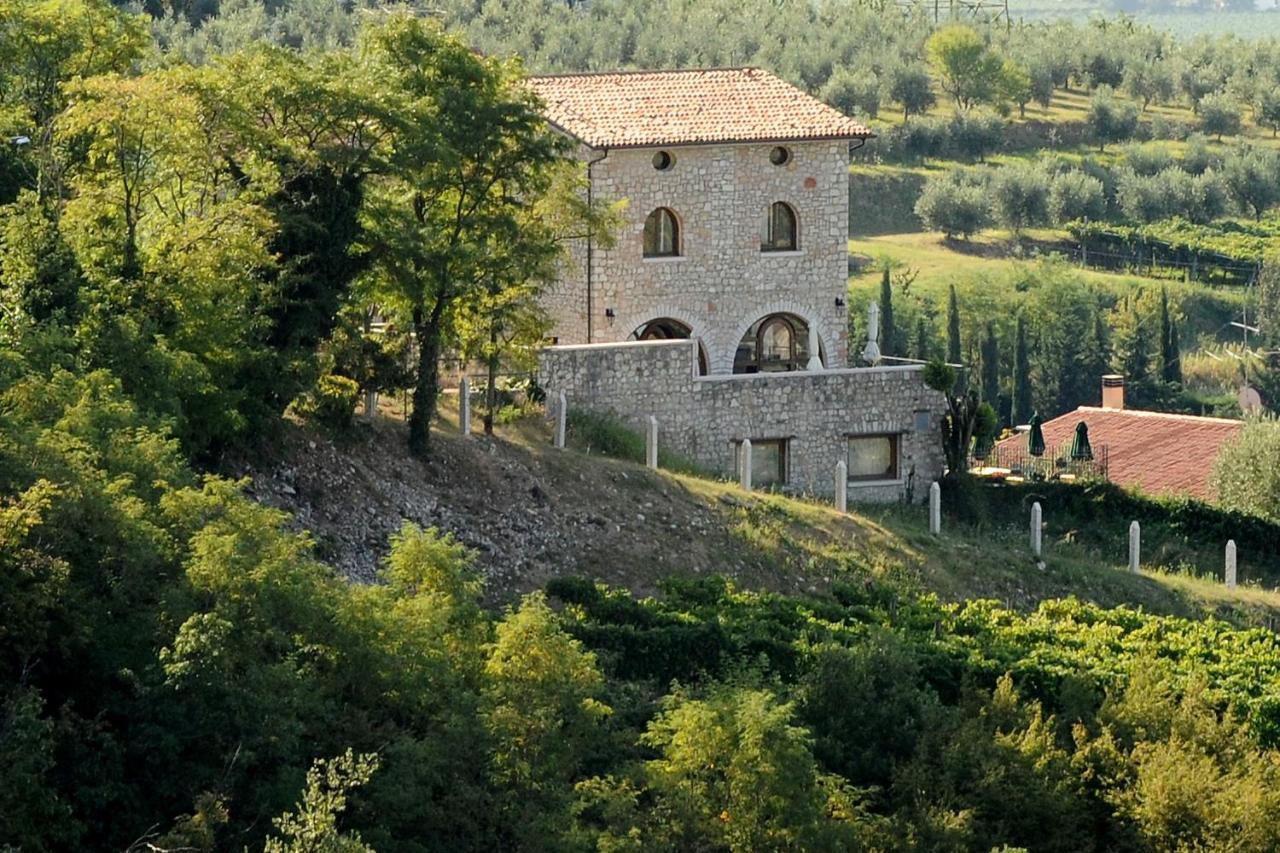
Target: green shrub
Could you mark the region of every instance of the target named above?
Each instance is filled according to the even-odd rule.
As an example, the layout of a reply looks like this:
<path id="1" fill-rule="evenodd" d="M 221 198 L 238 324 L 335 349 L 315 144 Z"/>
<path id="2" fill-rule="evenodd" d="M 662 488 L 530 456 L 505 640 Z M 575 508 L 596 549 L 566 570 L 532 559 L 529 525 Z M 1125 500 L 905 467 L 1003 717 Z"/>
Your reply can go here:
<path id="1" fill-rule="evenodd" d="M 295 402 L 294 409 L 303 418 L 339 435 L 350 431 L 354 423 L 354 413 L 360 397 L 360 386 L 354 379 L 334 374 L 324 374 L 317 381 L 314 387 Z"/>

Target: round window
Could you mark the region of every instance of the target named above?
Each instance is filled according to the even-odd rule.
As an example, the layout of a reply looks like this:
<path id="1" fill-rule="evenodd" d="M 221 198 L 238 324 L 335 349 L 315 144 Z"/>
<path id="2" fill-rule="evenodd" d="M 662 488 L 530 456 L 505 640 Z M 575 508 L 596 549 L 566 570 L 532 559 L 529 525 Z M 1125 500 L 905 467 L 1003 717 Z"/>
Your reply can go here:
<path id="1" fill-rule="evenodd" d="M 788 148 L 781 146 L 777 146 L 771 149 L 769 156 L 770 162 L 777 166 L 783 166 L 791 160 L 791 153 Z"/>
<path id="2" fill-rule="evenodd" d="M 654 154 L 652 162 L 654 168 L 660 171 L 664 171 L 670 169 L 674 163 L 674 158 L 669 152 L 663 151 L 659 151 Z"/>

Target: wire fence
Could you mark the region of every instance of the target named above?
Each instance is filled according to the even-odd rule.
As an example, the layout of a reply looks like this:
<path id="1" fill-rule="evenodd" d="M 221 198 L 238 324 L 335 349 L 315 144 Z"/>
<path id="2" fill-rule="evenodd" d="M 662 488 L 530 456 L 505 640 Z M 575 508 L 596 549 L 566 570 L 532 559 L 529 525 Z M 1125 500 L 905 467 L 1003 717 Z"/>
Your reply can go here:
<path id="1" fill-rule="evenodd" d="M 1068 259 L 1082 266 L 1114 272 L 1125 272 L 1146 277 L 1182 279 L 1208 284 L 1246 287 L 1256 284 L 1262 264 L 1223 255 L 1177 249 L 1147 242 L 1130 242 L 1122 248 L 1112 241 L 1102 246 L 1080 242 L 1072 246 L 1062 246 L 1060 250 Z"/>

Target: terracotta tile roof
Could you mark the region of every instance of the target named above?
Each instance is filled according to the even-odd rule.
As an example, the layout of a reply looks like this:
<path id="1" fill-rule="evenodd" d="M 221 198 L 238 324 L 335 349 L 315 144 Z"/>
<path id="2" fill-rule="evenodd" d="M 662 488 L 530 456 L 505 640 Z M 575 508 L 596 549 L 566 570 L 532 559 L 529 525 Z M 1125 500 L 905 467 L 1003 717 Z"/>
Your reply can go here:
<path id="1" fill-rule="evenodd" d="M 1243 421 L 1144 411 L 1081 407 L 1074 411 L 1043 423 L 1046 445 L 1051 448 L 1060 445 L 1070 446 L 1077 423 L 1082 420 L 1088 424 L 1090 443 L 1096 449 L 1105 445 L 1108 449 L 1108 476 L 1114 482 L 1125 487 L 1136 487 L 1150 494 L 1175 494 L 1210 500 L 1214 497 L 1211 481 L 1215 461 L 1222 446 L 1242 429 Z M 1024 433 L 1000 442 L 1001 447 L 1026 447 L 1027 438 Z"/>
<path id="2" fill-rule="evenodd" d="M 735 68 L 552 75 L 531 77 L 528 83 L 545 102 L 548 121 L 594 148 L 640 147 L 721 142 L 753 142 L 867 138 L 873 135 L 865 126 L 767 72 L 752 68 Z"/>

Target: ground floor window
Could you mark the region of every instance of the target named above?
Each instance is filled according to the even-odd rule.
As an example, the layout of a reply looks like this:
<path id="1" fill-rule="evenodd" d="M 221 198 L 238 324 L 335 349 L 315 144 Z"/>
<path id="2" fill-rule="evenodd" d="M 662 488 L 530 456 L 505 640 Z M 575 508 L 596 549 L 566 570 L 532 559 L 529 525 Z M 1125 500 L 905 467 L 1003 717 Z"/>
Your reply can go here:
<path id="1" fill-rule="evenodd" d="M 895 434 L 882 434 L 878 435 L 854 435 L 848 437 L 847 456 L 848 476 L 849 480 L 897 480 L 899 475 L 899 436 Z"/>
<path id="2" fill-rule="evenodd" d="M 771 487 L 785 485 L 788 478 L 788 439 L 768 439 L 751 439 L 752 487 L 758 489 L 767 489 Z M 735 445 L 735 471 L 741 472 L 742 443 L 738 441 Z"/>

